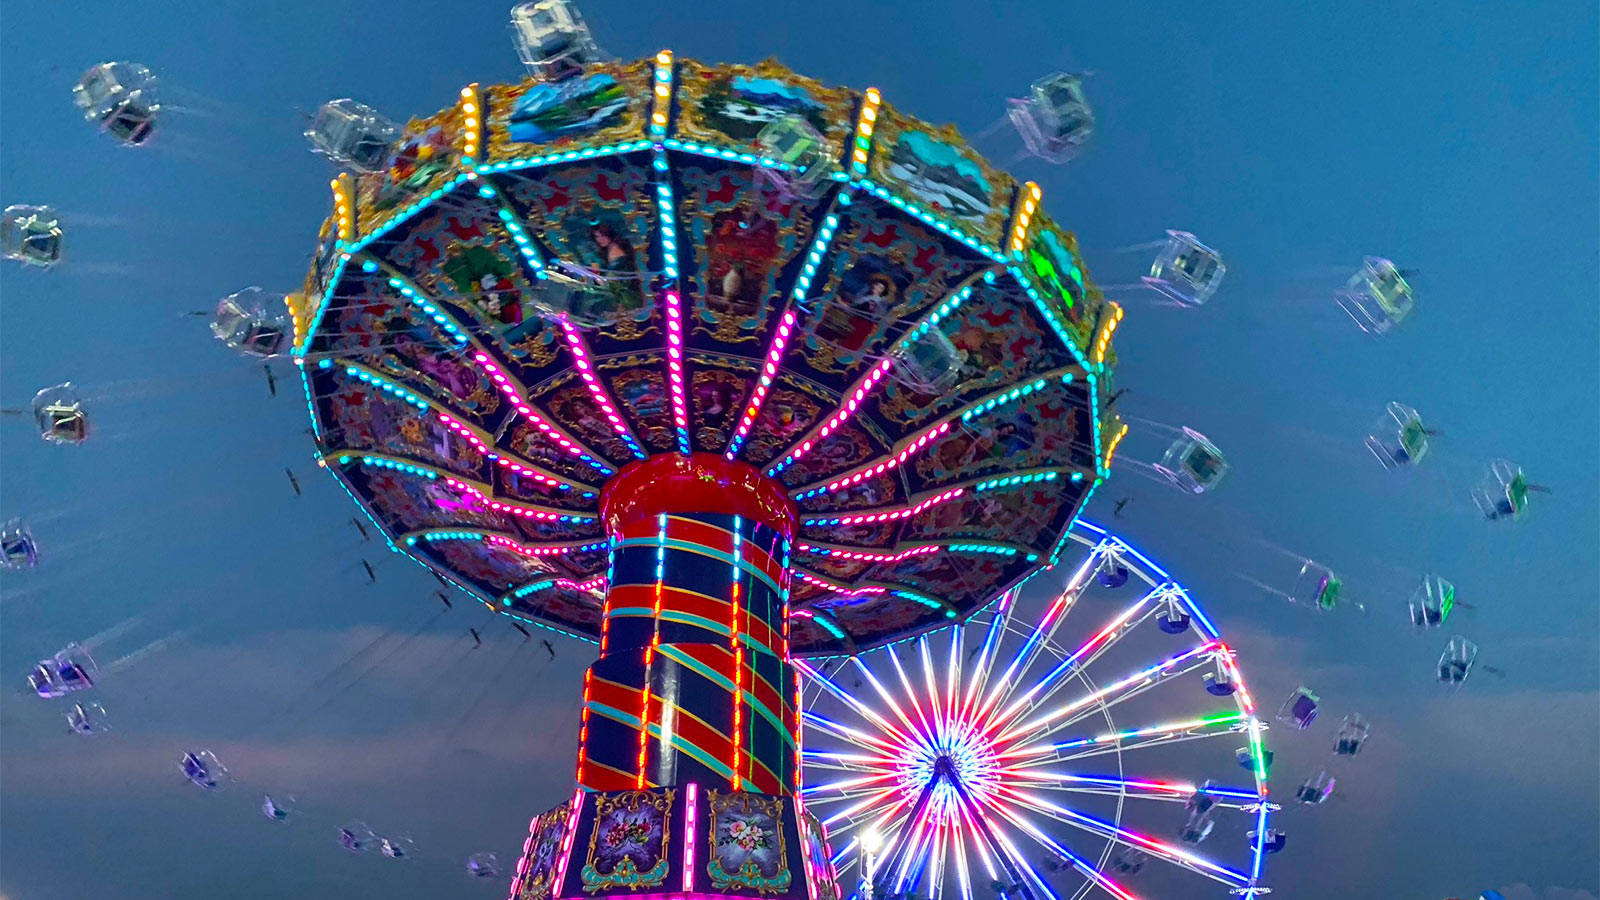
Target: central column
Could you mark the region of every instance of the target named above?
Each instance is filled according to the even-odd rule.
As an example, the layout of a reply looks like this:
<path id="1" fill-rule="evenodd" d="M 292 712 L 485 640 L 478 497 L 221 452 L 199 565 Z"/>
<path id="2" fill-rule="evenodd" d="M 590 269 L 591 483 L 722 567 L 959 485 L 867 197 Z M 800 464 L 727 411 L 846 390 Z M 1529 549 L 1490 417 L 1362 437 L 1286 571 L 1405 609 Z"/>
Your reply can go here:
<path id="1" fill-rule="evenodd" d="M 513 900 L 836 900 L 840 897 L 824 825 L 805 809 L 800 789 L 798 673 L 788 661 L 787 603 L 790 591 L 789 557 L 798 512 L 780 485 L 749 466 L 712 454 L 659 455 L 622 467 L 602 489 L 599 507 L 611 547 L 599 658 L 586 672 L 577 766 L 577 788 L 569 800 L 533 818 L 512 887 Z"/>
<path id="2" fill-rule="evenodd" d="M 797 673 L 788 661 L 787 605 L 790 589 L 789 555 L 797 520 L 796 508 L 780 485 L 746 464 L 700 453 L 656 456 L 624 466 L 602 489 L 600 508 L 611 549 L 599 658 L 586 674 L 577 766 L 578 786 L 589 791 L 618 791 L 689 783 L 786 796 L 799 791 Z"/>

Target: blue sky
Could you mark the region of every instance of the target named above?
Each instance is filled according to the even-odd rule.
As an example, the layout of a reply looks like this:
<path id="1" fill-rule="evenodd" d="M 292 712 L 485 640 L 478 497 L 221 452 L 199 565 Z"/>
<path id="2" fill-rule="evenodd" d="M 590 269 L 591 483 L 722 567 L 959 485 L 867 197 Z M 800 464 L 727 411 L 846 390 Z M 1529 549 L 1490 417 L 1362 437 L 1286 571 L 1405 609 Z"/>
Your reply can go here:
<path id="1" fill-rule="evenodd" d="M 1230 274 L 1210 306 L 1178 311 L 1131 292 L 1117 343 L 1129 417 L 1206 432 L 1228 455 L 1234 469 L 1214 496 L 1182 497 L 1123 468 L 1095 500 L 1095 517 L 1131 495 L 1120 529 L 1184 578 L 1234 640 L 1258 693 L 1272 706 L 1302 681 L 1324 696 L 1325 721 L 1307 735 L 1273 734 L 1283 783 L 1317 764 L 1339 715 L 1358 710 L 1374 722 L 1374 739 L 1328 807 L 1284 814 L 1293 838 L 1270 879 L 1286 897 L 1449 896 L 1520 882 L 1538 899 L 1598 893 L 1597 663 L 1597 346 L 1597 18 L 1593 4 L 1113 4 L 754 2 L 664 3 L 592 0 L 583 6 L 603 46 L 631 58 L 663 48 L 712 61 L 775 58 L 826 82 L 880 87 L 887 101 L 974 134 L 1000 118 L 1002 101 L 1052 69 L 1088 70 L 1100 131 L 1084 157 L 1061 169 L 1023 160 L 1014 170 L 1041 183 L 1053 217 L 1078 233 L 1093 278 L 1108 285 L 1134 282 L 1148 258 L 1127 248 L 1183 227 L 1224 252 Z M 303 408 L 290 389 L 269 400 L 259 369 L 230 356 L 187 313 L 251 283 L 282 291 L 300 283 L 326 204 L 328 166 L 306 151 L 302 113 L 335 96 L 355 96 L 398 119 L 442 107 L 464 83 L 518 77 L 500 3 L 283 3 L 267 8 L 131 1 L 94 14 L 12 3 L 0 33 L 0 203 L 54 204 L 68 225 L 68 260 L 52 272 L 0 269 L 0 402 L 23 407 L 36 388 L 71 378 L 91 397 L 98 432 L 81 448 L 44 446 L 19 419 L 0 421 L 0 513 L 32 518 L 48 561 L 37 571 L 0 579 L 1 892 L 8 898 L 142 897 L 435 896 L 474 892 L 453 861 L 481 848 L 514 858 L 528 818 L 568 791 L 578 686 L 589 648 L 564 640 L 554 661 L 466 603 L 440 616 L 431 578 L 359 538 L 346 497 L 309 466 Z M 169 112 L 151 146 L 120 150 L 76 116 L 69 87 L 84 67 L 111 58 L 139 59 L 161 74 Z M 40 654 L 105 631 L 101 662 L 127 657 L 102 691 L 118 730 L 93 742 L 63 734 L 59 708 L 19 693 L 20 676 Z M 1443 694 L 1429 672 L 1447 634 L 1412 635 L 1403 598 L 1426 571 L 1449 577 L 1473 606 L 1452 623 L 1508 674 Z M 1417 269 L 1418 311 L 1391 337 L 1367 338 L 1331 302 L 1331 292 L 1366 253 Z M 1444 435 L 1418 472 L 1384 473 L 1359 443 L 1386 400 L 1414 404 Z M 1512 458 L 1555 491 L 1515 526 L 1479 522 L 1465 491 L 1495 456 Z M 1320 616 L 1273 599 L 1245 578 L 1281 584 L 1294 553 L 1331 564 L 1368 610 Z M 320 824 L 348 818 L 412 835 L 433 860 L 405 869 L 342 855 Z M 212 746 L 239 775 L 238 789 L 207 797 L 181 783 L 173 762 L 189 746 Z M 317 829 L 272 828 L 252 810 L 257 785 L 291 785 Z M 1004 129 L 979 146 L 1003 164 L 1017 147 Z M 1127 442 L 1130 459 L 1160 454 L 1147 426 Z M 468 626 L 488 628 L 488 647 L 469 651 Z M 296 469 L 306 496 L 292 497 L 283 467 Z M 378 566 L 379 585 L 367 586 L 361 558 Z"/>

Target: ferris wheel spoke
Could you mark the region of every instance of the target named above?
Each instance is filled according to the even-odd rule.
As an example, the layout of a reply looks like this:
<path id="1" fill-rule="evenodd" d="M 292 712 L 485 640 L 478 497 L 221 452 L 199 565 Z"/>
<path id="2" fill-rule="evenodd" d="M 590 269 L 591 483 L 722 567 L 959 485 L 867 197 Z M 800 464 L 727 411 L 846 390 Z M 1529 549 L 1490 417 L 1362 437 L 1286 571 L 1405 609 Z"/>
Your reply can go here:
<path id="1" fill-rule="evenodd" d="M 869 822 L 865 827 L 868 832 L 875 832 L 881 836 L 882 846 L 868 875 L 869 879 L 876 878 L 880 866 L 884 864 L 888 854 L 896 847 L 911 825 L 912 805 L 910 798 L 903 795 L 899 801 L 874 819 L 865 817 Z"/>
<path id="2" fill-rule="evenodd" d="M 1014 868 L 1022 877 L 1025 883 L 1031 883 L 1040 900 L 1059 900 L 1054 891 L 1022 853 L 1009 836 L 999 832 L 996 837 L 1006 856 L 1011 861 Z"/>
<path id="3" fill-rule="evenodd" d="M 944 719 L 948 724 L 955 721 L 958 686 L 961 674 L 963 655 L 961 651 L 965 634 L 965 626 L 958 625 L 950 629 L 950 644 L 946 661 L 946 685 L 944 707 Z"/>
<path id="4" fill-rule="evenodd" d="M 922 733 L 906 714 L 901 706 L 868 667 L 863 664 L 858 656 L 851 658 L 857 671 L 873 688 L 879 697 L 890 709 L 905 727 L 906 731 L 902 733 L 897 730 L 896 735 L 908 746 L 913 746 L 920 740 Z"/>
<path id="5" fill-rule="evenodd" d="M 969 713 L 986 685 L 997 648 L 1005 633 L 1017 596 L 1017 591 L 1013 590 L 1002 595 L 997 605 L 996 611 L 988 624 L 984 640 L 978 652 L 977 664 L 973 667 L 965 698 L 962 702 L 961 720 L 971 720 Z"/>
<path id="6" fill-rule="evenodd" d="M 1189 664 L 1165 669 L 1153 674 L 1147 679 L 1115 693 L 1108 697 L 1101 697 L 1096 707 L 1092 709 L 1081 709 L 1064 718 L 1056 719 L 1041 736 L 1047 737 L 1100 712 L 1107 712 L 1163 685 L 1174 683 L 1189 674 L 1205 667 L 1205 661 L 1201 660 Z"/>
<path id="7" fill-rule="evenodd" d="M 860 815 L 874 804 L 895 800 L 897 792 L 893 786 L 885 788 L 877 793 L 868 795 L 842 808 L 832 812 L 822 819 L 823 825 L 831 827 L 836 823 L 842 821 L 846 823 L 841 830 L 859 827 L 859 818 L 867 818 Z M 909 800 L 902 797 L 879 817 L 886 818 L 909 804 Z M 819 798 L 810 798 L 811 803 L 824 802 Z"/>
<path id="8" fill-rule="evenodd" d="M 920 736 L 938 733 L 923 710 L 916 691 L 912 686 L 910 680 L 894 646 L 891 644 L 885 648 L 892 663 L 907 701 L 920 724 L 920 728 L 912 729 Z"/>
<path id="9" fill-rule="evenodd" d="M 870 773 L 881 772 L 883 767 L 882 757 L 818 750 L 803 750 L 803 758 L 813 766 L 841 771 Z"/>
<path id="10" fill-rule="evenodd" d="M 1134 743 L 1125 743 L 1120 746 L 1110 745 L 1061 755 L 1054 761 L 1073 762 L 1089 758 L 1130 753 L 1134 751 L 1175 744 L 1212 739 L 1241 734 L 1239 730 L 1230 729 L 1199 733 L 1183 733 L 1153 737 Z"/>
<path id="11" fill-rule="evenodd" d="M 1161 588 L 1156 588 L 1148 592 L 1070 654 L 1026 693 L 1019 697 L 993 718 L 996 725 L 1003 726 L 1018 717 L 1030 714 L 1051 700 L 1062 689 L 1071 682 L 1070 675 L 1087 669 L 1107 650 L 1115 645 L 1154 612 L 1154 601 L 1160 594 Z"/>
<path id="12" fill-rule="evenodd" d="M 805 764 L 816 770 L 841 773 L 845 775 L 869 775 L 879 770 L 875 766 L 855 765 L 840 764 L 820 761 L 813 757 L 807 756 Z"/>
<path id="13" fill-rule="evenodd" d="M 864 750 L 891 753 L 898 752 L 899 748 L 895 744 L 876 737 L 866 732 L 833 721 L 815 713 L 807 711 L 802 713 L 805 722 L 815 725 L 834 736 Z"/>
<path id="14" fill-rule="evenodd" d="M 1015 744 L 1049 735 L 1087 714 L 1086 708 L 1103 709 L 1130 698 L 1157 684 L 1176 678 L 1209 662 L 1209 655 L 1218 645 L 1214 642 L 1207 642 L 1170 657 L 1032 719 L 1004 730 L 994 737 L 996 742 Z"/>
<path id="15" fill-rule="evenodd" d="M 1248 716 L 1238 711 L 1228 711 L 1170 723 L 1106 733 L 1089 737 L 1012 749 L 998 756 L 1004 764 L 1003 771 L 1012 771 L 1106 754 L 1126 752 L 1167 743 L 1240 734 L 1248 727 Z"/>
<path id="16" fill-rule="evenodd" d="M 1089 776 L 1028 769 L 1021 773 L 1008 773 L 1007 785 L 1018 790 L 1045 790 L 1055 793 L 1068 793 L 1113 796 L 1172 803 L 1184 803 L 1202 788 L 1190 783 L 1118 778 L 1107 776 Z M 1204 788 L 1206 793 L 1216 799 L 1216 806 L 1238 809 L 1254 808 L 1261 800 L 1256 790 L 1207 784 Z"/>
<path id="17" fill-rule="evenodd" d="M 1080 597 L 1099 558 L 1098 553 L 1092 553 L 1074 572 L 1061 592 L 1046 610 L 1021 648 L 978 710 L 981 717 L 1008 699 L 1020 682 L 1020 676 L 1031 669 L 1041 651 L 1050 644 L 1067 615 Z"/>
<path id="18" fill-rule="evenodd" d="M 807 709 L 812 708 L 818 699 L 830 692 L 829 687 L 824 683 L 832 680 L 848 663 L 848 658 L 840 660 L 832 672 L 827 672 L 821 667 L 812 665 L 811 660 L 795 659 L 794 664 L 799 671 L 809 676 L 802 684 L 802 688 L 806 695 L 803 706 Z"/>
<path id="19" fill-rule="evenodd" d="M 796 659 L 794 665 L 865 720 L 873 723 L 880 727 L 895 741 L 908 746 L 912 743 L 912 738 L 898 729 L 874 710 L 864 704 L 830 677 L 822 674 L 805 660 Z M 873 678 L 874 685 L 879 689 L 880 696 L 884 696 L 882 690 Z M 905 723 L 914 733 L 914 729 L 907 720 Z M 898 713 L 898 708 L 891 703 L 891 707 Z M 902 713 L 900 718 L 905 721 Z"/>
<path id="20" fill-rule="evenodd" d="M 914 893 L 919 894 L 931 888 L 932 884 L 936 877 L 937 855 L 939 851 L 939 844 L 943 830 L 943 821 L 938 817 L 930 817 L 918 851 L 909 867 L 903 889 L 909 894 Z"/>
<path id="21" fill-rule="evenodd" d="M 952 855 L 955 861 L 957 873 L 957 881 L 961 896 L 960 900 L 972 900 L 971 877 L 968 866 L 967 855 L 963 847 L 955 845 L 956 823 L 952 821 L 952 838 L 953 850 Z"/>
<path id="22" fill-rule="evenodd" d="M 918 638 L 918 646 L 922 670 L 925 693 L 933 722 L 932 734 L 941 734 L 947 731 L 945 719 L 943 715 L 943 704 L 937 684 L 937 678 L 929 649 L 927 635 Z"/>
<path id="23" fill-rule="evenodd" d="M 1007 864 L 1010 860 L 992 829 L 982 818 L 982 812 L 976 809 L 970 800 L 954 804 L 954 808 L 964 830 L 972 836 L 967 846 L 976 852 L 990 882 L 1010 881 L 1012 871 Z M 971 898 L 970 878 L 963 879 L 964 897 Z"/>
<path id="24" fill-rule="evenodd" d="M 912 873 L 918 869 L 917 863 L 929 849 L 937 828 L 937 819 L 932 805 L 925 805 L 911 822 L 906 827 L 909 833 L 904 839 L 901 846 L 896 848 L 899 861 L 897 869 L 893 874 L 894 879 L 892 892 L 898 894 L 903 890 Z"/>
<path id="25" fill-rule="evenodd" d="M 1136 896 L 1114 880 L 1103 874 L 1098 867 L 1069 849 L 1064 843 L 1052 838 L 1014 809 L 1001 805 L 999 809 L 1001 815 L 1031 837 L 1040 846 L 1060 861 L 1064 861 L 1119 900 L 1137 900 Z"/>
<path id="26" fill-rule="evenodd" d="M 1122 828 L 1115 824 L 1076 811 L 1044 799 L 1014 791 L 1003 786 L 998 790 L 1015 802 L 1059 822 L 1103 837 L 1110 838 L 1123 845 L 1138 849 L 1152 856 L 1216 881 L 1237 887 L 1247 884 L 1252 880 L 1249 874 L 1217 863 L 1174 844 Z"/>

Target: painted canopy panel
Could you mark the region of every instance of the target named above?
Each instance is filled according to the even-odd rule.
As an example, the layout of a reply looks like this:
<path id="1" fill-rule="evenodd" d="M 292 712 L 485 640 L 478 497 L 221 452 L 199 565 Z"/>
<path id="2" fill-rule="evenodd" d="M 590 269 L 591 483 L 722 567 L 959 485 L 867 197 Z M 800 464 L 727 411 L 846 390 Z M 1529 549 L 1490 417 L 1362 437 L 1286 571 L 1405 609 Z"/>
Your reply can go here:
<path id="1" fill-rule="evenodd" d="M 875 93 L 827 87 L 769 62 L 742 67 L 649 61 L 596 65 L 573 81 L 469 88 L 483 110 L 455 106 L 409 124 L 387 169 L 347 183 L 353 213 L 329 219 L 303 292 L 289 299 L 323 461 L 401 549 L 506 614 L 595 637 L 608 559 L 597 499 L 608 478 L 634 458 L 687 451 L 727 453 L 768 472 L 797 500 L 801 513 L 790 608 L 794 652 L 824 655 L 883 642 L 967 615 L 1049 563 L 1105 466 L 1098 405 L 1108 374 L 1091 346 L 1105 317 L 1069 234 L 1019 200 L 1027 191 L 976 155 L 958 135 L 879 105 Z M 798 171 L 761 155 L 760 129 L 790 116 L 801 119 L 824 139 L 826 176 L 801 184 Z M 870 160 L 852 168 L 849 154 L 865 145 Z M 484 153 L 472 157 L 480 117 Z"/>

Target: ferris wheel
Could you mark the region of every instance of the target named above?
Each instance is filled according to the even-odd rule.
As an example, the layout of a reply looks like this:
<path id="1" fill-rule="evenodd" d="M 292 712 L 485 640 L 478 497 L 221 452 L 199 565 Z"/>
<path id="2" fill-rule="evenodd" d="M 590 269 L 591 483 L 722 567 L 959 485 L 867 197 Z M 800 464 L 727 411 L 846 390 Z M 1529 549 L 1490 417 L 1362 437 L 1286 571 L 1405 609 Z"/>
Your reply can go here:
<path id="1" fill-rule="evenodd" d="M 804 802 L 828 829 L 842 888 L 868 900 L 1060 900 L 1090 896 L 1147 897 L 1259 896 L 1271 890 L 1260 884 L 1263 857 L 1282 849 L 1286 837 L 1270 827 L 1267 778 L 1273 756 L 1262 744 L 1264 728 L 1231 648 L 1181 584 L 1117 536 L 1080 520 L 1070 534 L 1083 551 L 1057 596 L 1034 602 L 1014 590 L 967 623 L 844 659 L 809 660 L 801 664 L 806 683 Z"/>

